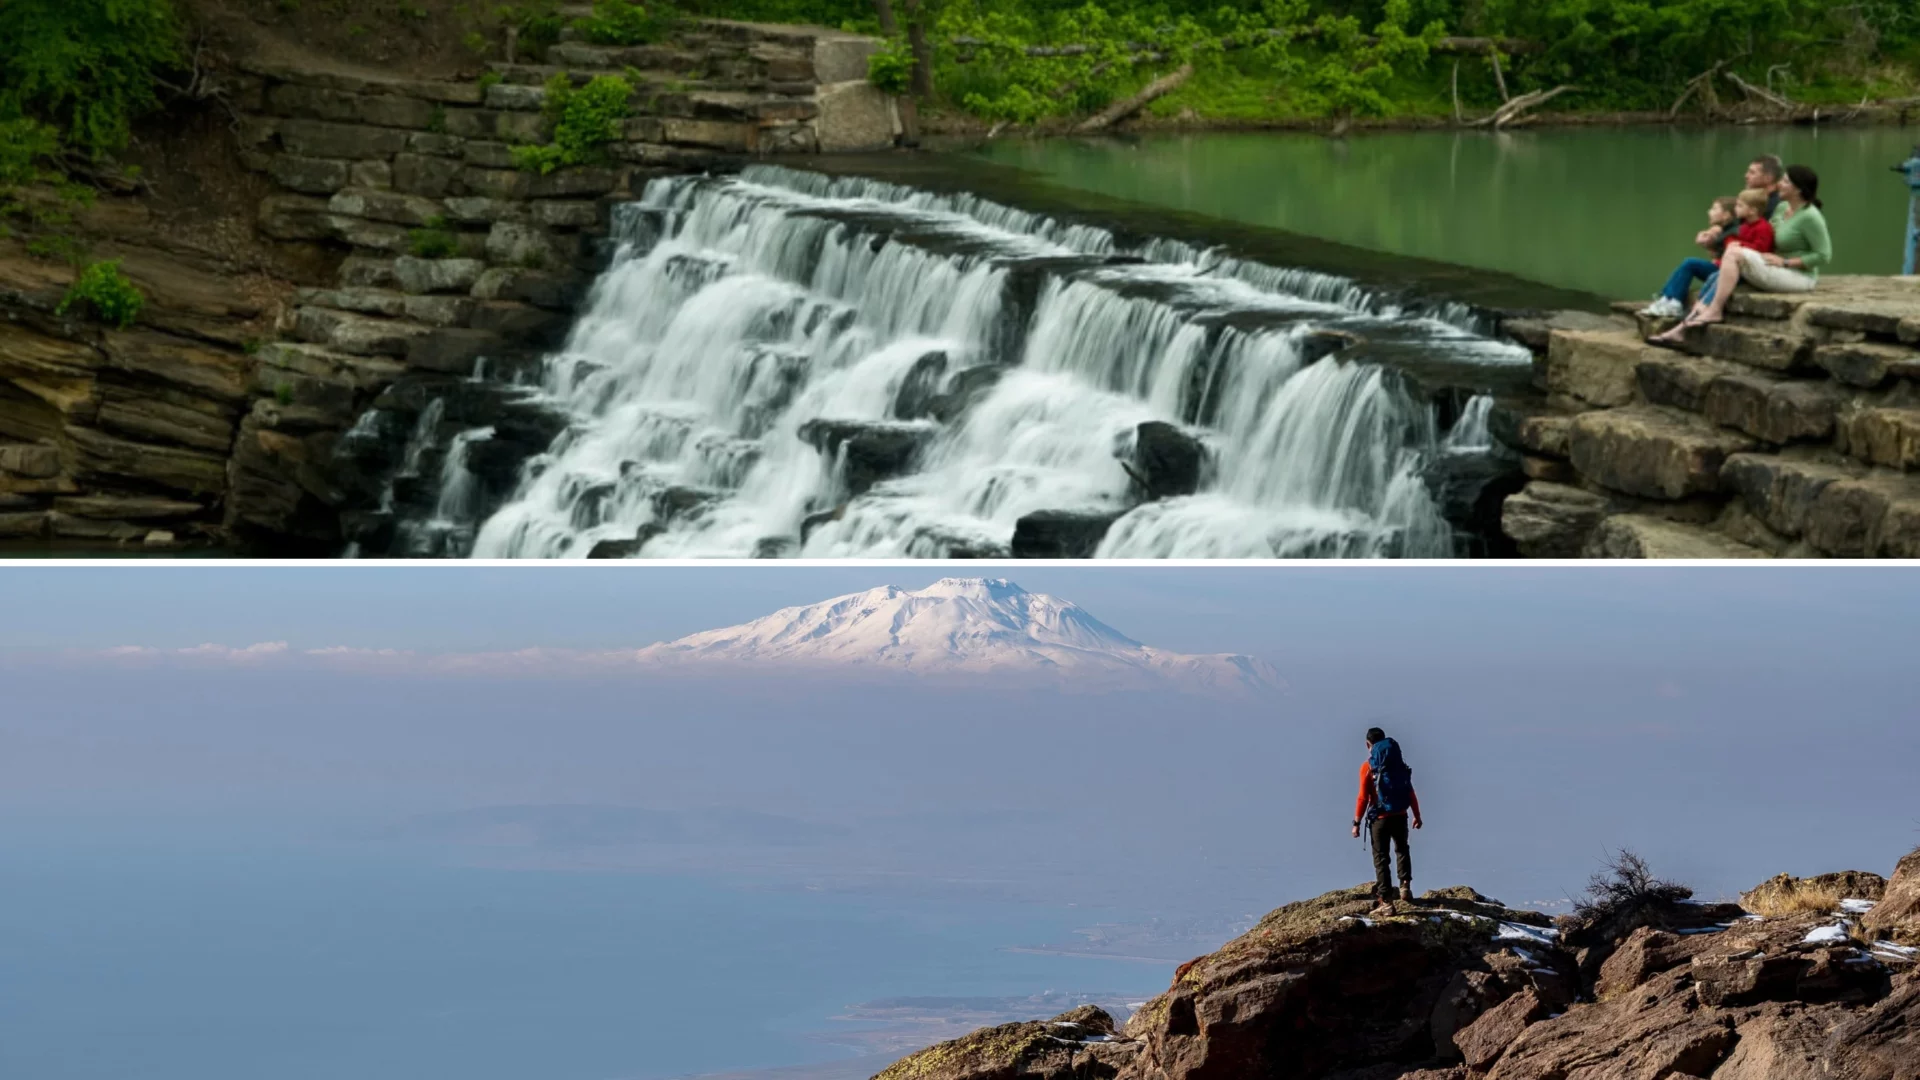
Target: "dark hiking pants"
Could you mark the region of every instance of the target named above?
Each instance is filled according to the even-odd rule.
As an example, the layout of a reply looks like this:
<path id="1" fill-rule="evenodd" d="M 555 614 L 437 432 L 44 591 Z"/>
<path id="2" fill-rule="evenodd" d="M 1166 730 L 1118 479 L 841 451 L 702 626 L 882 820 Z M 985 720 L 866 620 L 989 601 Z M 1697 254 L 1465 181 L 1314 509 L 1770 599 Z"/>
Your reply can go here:
<path id="1" fill-rule="evenodd" d="M 1409 831 L 1408 815 L 1403 814 L 1379 816 L 1371 822 L 1371 844 L 1376 877 L 1376 897 L 1391 898 L 1394 894 L 1389 868 L 1389 843 L 1397 844 L 1398 850 L 1397 870 L 1402 884 L 1411 884 L 1411 858 L 1408 845 Z"/>

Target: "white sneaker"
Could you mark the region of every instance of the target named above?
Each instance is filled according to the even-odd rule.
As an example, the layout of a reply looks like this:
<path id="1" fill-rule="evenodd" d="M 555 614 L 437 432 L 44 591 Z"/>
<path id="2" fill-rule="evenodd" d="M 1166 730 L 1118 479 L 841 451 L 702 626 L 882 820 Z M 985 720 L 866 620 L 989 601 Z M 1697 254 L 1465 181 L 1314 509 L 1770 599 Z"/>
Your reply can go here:
<path id="1" fill-rule="evenodd" d="M 1684 313 L 1684 307 L 1681 302 L 1669 297 L 1662 297 L 1661 316 L 1668 318 L 1680 318 Z"/>
<path id="2" fill-rule="evenodd" d="M 1663 296 L 1657 296 L 1646 306 L 1637 313 L 1641 316 L 1651 318 L 1661 317 L 1667 298 Z"/>

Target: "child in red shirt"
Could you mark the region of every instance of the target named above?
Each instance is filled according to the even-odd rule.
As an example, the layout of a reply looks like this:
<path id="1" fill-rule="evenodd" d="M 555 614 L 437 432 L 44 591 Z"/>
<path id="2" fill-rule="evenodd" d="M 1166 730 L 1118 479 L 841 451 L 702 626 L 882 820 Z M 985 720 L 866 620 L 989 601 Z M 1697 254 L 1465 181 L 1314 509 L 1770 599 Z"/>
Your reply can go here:
<path id="1" fill-rule="evenodd" d="M 1736 244 L 1762 254 L 1773 252 L 1774 236 L 1773 230 L 1765 215 L 1768 193 L 1765 189 L 1756 189 L 1743 190 L 1736 199 L 1735 216 L 1739 224 L 1736 235 L 1730 240 L 1729 245 Z"/>

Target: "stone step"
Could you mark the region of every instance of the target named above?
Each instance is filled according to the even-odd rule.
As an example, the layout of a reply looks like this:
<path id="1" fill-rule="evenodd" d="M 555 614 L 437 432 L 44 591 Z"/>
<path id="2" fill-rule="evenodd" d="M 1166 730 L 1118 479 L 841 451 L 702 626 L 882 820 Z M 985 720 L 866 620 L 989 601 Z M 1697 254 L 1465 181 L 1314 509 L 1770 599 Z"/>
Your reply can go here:
<path id="1" fill-rule="evenodd" d="M 1585 558 L 1684 560 L 1765 558 L 1767 553 L 1701 526 L 1680 523 L 1640 514 L 1620 514 L 1605 518 L 1591 534 L 1582 553 Z"/>
<path id="2" fill-rule="evenodd" d="M 1691 413 L 1653 405 L 1635 405 L 1580 414 L 1568 428 L 1569 459 L 1584 478 L 1615 491 L 1652 499 L 1679 500 L 1720 491 L 1720 467 L 1729 455 L 1753 449 L 1753 439 L 1718 427 Z"/>
<path id="3" fill-rule="evenodd" d="M 1753 367 L 1776 372 L 1803 371 L 1811 367 L 1812 339 L 1786 328 L 1772 329 L 1723 322 L 1690 329 L 1681 340 L 1682 348 L 1689 352 L 1744 364 Z"/>
<path id="4" fill-rule="evenodd" d="M 296 315 L 294 333 L 299 340 L 329 346 L 341 352 L 366 356 L 406 356 L 411 342 L 432 332 L 432 327 L 415 322 L 367 316 L 318 306 L 300 308 Z"/>
<path id="5" fill-rule="evenodd" d="M 1746 433 L 1767 443 L 1778 445 L 1799 441 L 1829 440 L 1834 434 L 1837 416 L 1850 400 L 1847 392 L 1829 381 L 1782 378 L 1751 370 L 1743 374 L 1722 375 L 1707 386 L 1701 412 L 1711 422 Z"/>
<path id="6" fill-rule="evenodd" d="M 1529 558 L 1576 558 L 1583 553 L 1589 537 L 1607 514 L 1607 500 L 1604 496 L 1562 483 L 1536 479 L 1503 503 L 1501 526 L 1503 533 L 1514 540 L 1521 553 Z"/>
<path id="7" fill-rule="evenodd" d="M 1550 336 L 1545 367 L 1546 388 L 1550 394 L 1568 396 L 1593 406 L 1612 407 L 1630 403 L 1636 395 L 1635 369 L 1642 361 L 1659 355 L 1661 350 L 1647 345 L 1636 333 L 1620 330 L 1555 330 Z"/>
<path id="8" fill-rule="evenodd" d="M 1837 557 L 1912 558 L 1920 556 L 1920 478 L 1883 469 L 1870 469 L 1834 455 L 1809 452 L 1782 455 L 1742 454 L 1730 457 L 1723 468 L 1727 484 L 1762 523 L 1782 536 L 1804 538 L 1813 549 Z"/>
<path id="9" fill-rule="evenodd" d="M 1865 298 L 1840 300 L 1816 299 L 1803 308 L 1806 320 L 1812 325 L 1834 330 L 1851 331 L 1890 341 L 1913 340 L 1908 334 L 1915 328 L 1920 328 L 1920 288 L 1914 288 L 1912 298 Z"/>
<path id="10" fill-rule="evenodd" d="M 404 367 L 388 357 L 362 355 L 339 351 L 320 344 L 282 341 L 265 344 L 257 354 L 259 365 L 255 386 L 257 392 L 274 394 L 278 375 L 292 375 L 344 387 L 357 394 L 372 391 L 385 386 L 401 373 Z"/>
<path id="11" fill-rule="evenodd" d="M 712 69 L 715 57 L 708 51 L 689 51 L 661 45 L 621 46 L 601 46 L 576 41 L 558 44 L 547 48 L 545 61 L 548 65 L 572 69 L 597 69 L 617 72 L 627 68 L 661 71 L 682 75 L 704 74 Z"/>
<path id="12" fill-rule="evenodd" d="M 1874 407 L 1851 411 L 1840 419 L 1836 449 L 1868 463 L 1904 470 L 1920 469 L 1920 408 L 1904 407 Z"/>
<path id="13" fill-rule="evenodd" d="M 1650 403 L 1699 413 L 1715 424 L 1730 427 L 1772 444 L 1831 438 L 1838 413 L 1848 404 L 1851 394 L 1831 381 L 1788 378 L 1756 370 L 1730 361 L 1669 353 L 1642 362 L 1635 371 L 1642 397 Z"/>
<path id="14" fill-rule="evenodd" d="M 1920 351 L 1906 346 L 1870 342 L 1818 345 L 1812 352 L 1812 362 L 1840 382 L 1863 388 L 1875 388 L 1894 378 L 1920 379 Z"/>
<path id="15" fill-rule="evenodd" d="M 1707 389 L 1714 380 L 1721 377 L 1749 373 L 1752 369 L 1736 363 L 1667 350 L 1653 349 L 1635 367 L 1636 384 L 1641 397 L 1649 403 L 1698 413 L 1703 411 Z"/>
<path id="16" fill-rule="evenodd" d="M 359 288 L 337 289 L 302 289 L 295 294 L 297 303 L 357 313 L 403 319 L 437 327 L 464 325 L 474 312 L 478 302 L 465 295 L 421 295 L 409 292 Z"/>

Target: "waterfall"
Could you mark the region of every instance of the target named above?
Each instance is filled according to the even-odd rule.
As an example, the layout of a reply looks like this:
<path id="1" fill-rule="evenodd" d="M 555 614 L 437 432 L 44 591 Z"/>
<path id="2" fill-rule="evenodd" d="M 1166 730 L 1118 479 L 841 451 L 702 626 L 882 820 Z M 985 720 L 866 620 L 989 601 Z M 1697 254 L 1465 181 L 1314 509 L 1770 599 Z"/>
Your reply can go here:
<path id="1" fill-rule="evenodd" d="M 543 363 L 536 395 L 566 420 L 559 436 L 525 464 L 505 501 L 476 499 L 466 455 L 488 428 L 453 435 L 430 516 L 398 530 L 418 550 L 423 534 L 470 530 L 474 557 L 584 557 L 595 551 L 662 557 L 939 557 L 1009 555 L 1020 520 L 1041 510 L 1111 518 L 1096 554 L 1113 557 L 1450 556 L 1454 532 L 1422 479 L 1425 464 L 1455 448 L 1484 447 L 1490 397 L 1475 396 L 1451 431 L 1440 431 L 1436 408 L 1391 357 L 1437 358 L 1491 387 L 1525 379 L 1527 353 L 1489 338 L 1465 307 L 1406 303 L 1312 271 L 1261 266 L 1169 239 L 1124 243 L 1107 231 L 962 196 L 757 165 L 738 176 L 660 178 L 614 216 L 617 249 L 563 346 Z M 1158 491 L 1135 458 L 1151 422 L 1205 460 L 1196 483 Z M 441 416 L 437 400 L 422 413 L 399 472 L 418 473 Z"/>

